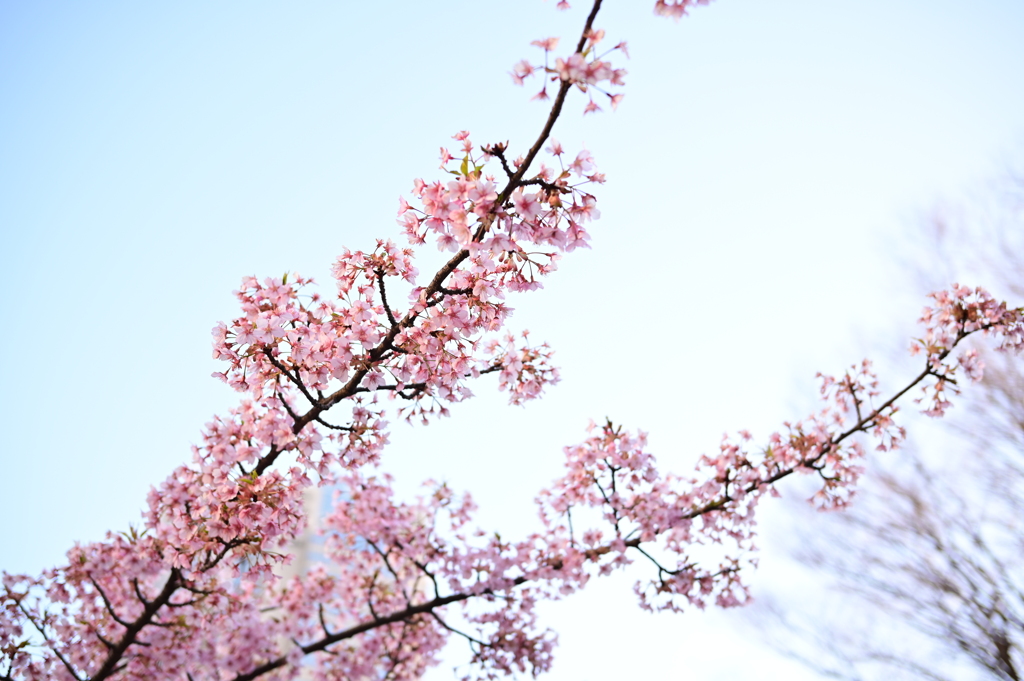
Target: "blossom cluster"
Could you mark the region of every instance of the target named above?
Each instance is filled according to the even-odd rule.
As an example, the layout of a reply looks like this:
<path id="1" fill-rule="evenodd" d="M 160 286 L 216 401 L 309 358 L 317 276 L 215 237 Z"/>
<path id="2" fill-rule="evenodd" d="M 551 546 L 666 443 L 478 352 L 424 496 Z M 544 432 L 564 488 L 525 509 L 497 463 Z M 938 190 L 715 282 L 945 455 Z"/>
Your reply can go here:
<path id="1" fill-rule="evenodd" d="M 915 344 L 928 352 L 925 370 L 889 399 L 882 401 L 877 377 L 868 359 L 849 368 L 840 378 L 819 374 L 824 407 L 799 423 L 784 423 L 784 430 L 770 435 L 765 446 L 751 449 L 751 433 L 742 430 L 738 439 L 724 437 L 717 454 L 701 456 L 693 478 L 659 473 L 654 457 L 645 451 L 646 435 L 632 434 L 609 422 L 580 445 L 566 448 L 567 473 L 540 496 L 542 518 L 550 536 L 568 536 L 578 555 L 604 573 L 632 562 L 630 550 L 655 566 L 656 576 L 648 582 L 637 582 L 636 590 L 643 608 L 678 610 L 688 604 L 703 608 L 710 603 L 725 607 L 743 604 L 750 596 L 741 579 L 743 565 L 754 565 L 755 510 L 763 495 L 777 495 L 776 483 L 796 473 L 815 475 L 821 486 L 810 500 L 823 510 L 843 508 L 855 491 L 867 445 L 880 452 L 898 449 L 906 434 L 896 422 L 897 399 L 915 385 L 929 386 L 927 379 L 935 376 L 939 385 L 953 382 L 958 368 L 975 381 L 981 376 L 976 351 L 968 351 L 954 361 L 946 359 L 956 345 L 976 332 L 998 336 L 997 348 L 1020 351 L 1024 334 L 1024 309 L 1010 309 L 983 290 L 956 286 L 931 295 L 938 305 L 926 309 L 921 321 L 925 326 L 924 338 Z M 586 526 L 580 522 L 588 510 L 599 510 L 600 521 Z M 925 412 L 936 416 L 935 407 Z"/>
<path id="2" fill-rule="evenodd" d="M 500 285 L 514 291 L 539 288 L 535 275 L 551 271 L 559 251 L 569 252 L 587 245 L 586 223 L 600 216 L 594 196 L 580 188 L 588 184 L 604 182 L 604 176 L 595 172 L 593 158 L 584 149 L 569 163 L 564 160 L 565 150 L 553 139 L 546 149 L 558 163 L 557 169 L 542 163 L 534 177 L 518 179 L 525 170 L 523 157 L 508 162 L 505 143 L 486 146 L 476 153 L 467 132 L 463 131 L 453 137 L 461 143 L 461 156 L 453 156 L 447 148 L 441 148 L 442 168 L 455 177 L 447 182 L 415 180 L 413 193 L 420 207 L 401 201 L 400 222 L 411 244 L 422 244 L 432 233 L 440 250 L 468 249 L 473 265 L 461 273 L 465 280 L 455 283 L 477 295 L 495 292 Z M 507 188 L 498 195 L 495 176 L 484 174 L 487 163 L 497 158 L 510 181 Z M 554 251 L 532 252 L 529 247 L 553 247 Z"/>
<path id="3" fill-rule="evenodd" d="M 654 10 L 656 15 L 670 17 L 677 20 L 687 15 L 689 9 L 695 6 L 708 5 L 711 0 L 657 0 Z"/>
<path id="4" fill-rule="evenodd" d="M 584 109 L 584 114 L 600 111 L 600 106 L 594 101 L 593 92 L 597 91 L 608 97 L 613 110 L 617 108 L 624 96 L 621 92 L 612 93 L 604 88 L 612 86 L 619 87 L 624 86 L 626 69 L 616 68 L 604 58 L 613 51 L 620 51 L 628 57 L 627 43 L 620 42 L 605 52 L 597 55 L 597 46 L 605 37 L 604 29 L 591 29 L 581 47 L 566 57 L 557 57 L 551 66 L 549 58 L 550 53 L 557 49 L 560 39 L 555 37 L 532 41 L 531 45 L 542 48 L 544 52 L 544 64 L 536 64 L 524 59 L 514 65 L 511 75 L 514 83 L 522 86 L 526 79 L 538 73 L 544 74 L 542 88 L 532 99 L 539 100 L 549 100 L 547 89 L 549 81 L 575 86 L 588 95 L 588 102 Z"/>
<path id="5" fill-rule="evenodd" d="M 917 401 L 927 403 L 926 415 L 941 417 L 951 405 L 947 396 L 958 394 L 959 388 L 955 377 L 958 369 L 962 369 L 967 377 L 974 381 L 980 380 L 983 374 L 984 365 L 976 348 L 970 348 L 960 353 L 952 363 L 947 359 L 955 346 L 968 336 L 978 333 L 985 335 L 997 334 L 1000 338 L 997 350 L 1019 352 L 1024 346 L 1024 316 L 1021 309 L 1010 309 L 1005 302 L 998 301 L 982 288 L 973 288 L 955 284 L 947 291 L 941 291 L 930 294 L 935 304 L 924 308 L 920 321 L 926 327 L 923 336 L 914 340 L 910 348 L 912 354 L 924 354 L 928 365 L 925 371 L 933 380 L 923 385 L 923 396 Z"/>

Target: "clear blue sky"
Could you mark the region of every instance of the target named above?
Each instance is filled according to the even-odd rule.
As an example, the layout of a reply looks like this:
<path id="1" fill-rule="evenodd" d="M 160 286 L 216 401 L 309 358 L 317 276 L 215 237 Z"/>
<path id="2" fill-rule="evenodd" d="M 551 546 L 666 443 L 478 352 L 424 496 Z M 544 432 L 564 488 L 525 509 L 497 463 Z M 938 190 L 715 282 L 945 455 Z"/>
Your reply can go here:
<path id="1" fill-rule="evenodd" d="M 56 563 L 75 540 L 95 540 L 134 521 L 148 489 L 188 456 L 203 423 L 236 399 L 210 376 L 209 328 L 234 314 L 232 292 L 242 276 L 301 271 L 329 284 L 329 262 L 342 247 L 367 248 L 378 237 L 396 236 L 396 201 L 416 177 L 436 177 L 437 149 L 463 128 L 479 143 L 509 140 L 517 150 L 534 138 L 545 111 L 506 76 L 518 58 L 540 55 L 529 40 L 576 33 L 583 5 L 565 14 L 538 0 L 405 2 L 21 3 L 0 1 L 0 262 L 6 275 L 0 355 L 3 487 L 0 499 L 0 569 L 35 572 Z M 814 370 L 833 371 L 878 349 L 856 338 L 908 336 L 920 303 L 897 292 L 894 251 L 905 227 L 941 197 L 959 194 L 1018 157 L 1024 143 L 1024 4 L 1007 0 L 716 1 L 677 24 L 651 16 L 652 1 L 607 0 L 599 25 L 630 44 L 626 98 L 619 112 L 581 118 L 578 97 L 554 134 L 572 149 L 585 142 L 610 181 L 600 191 L 592 251 L 570 254 L 544 291 L 516 299 L 514 324 L 555 345 L 564 378 L 547 399 L 523 409 L 510 409 L 485 385 L 446 422 L 426 429 L 395 428 L 388 467 L 406 492 L 429 476 L 472 490 L 481 502 L 481 523 L 510 535 L 530 528 L 533 494 L 558 473 L 561 446 L 580 440 L 587 419 L 608 417 L 652 432 L 652 447 L 665 465 L 683 471 L 724 432 L 747 427 L 764 436 L 812 391 Z M 765 651 L 751 647 L 750 660 L 725 652 L 737 615 L 653 617 L 636 613 L 626 579 L 548 609 L 563 641 L 555 681 L 633 677 L 723 679 L 791 674 Z"/>

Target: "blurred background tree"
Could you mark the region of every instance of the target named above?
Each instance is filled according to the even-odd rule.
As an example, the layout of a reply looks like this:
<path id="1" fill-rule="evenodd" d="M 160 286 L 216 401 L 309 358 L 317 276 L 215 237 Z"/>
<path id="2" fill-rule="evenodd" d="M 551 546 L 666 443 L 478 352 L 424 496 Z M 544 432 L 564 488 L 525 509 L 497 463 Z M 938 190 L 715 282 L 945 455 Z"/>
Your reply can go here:
<path id="1" fill-rule="evenodd" d="M 824 676 L 841 679 L 1021 679 L 1024 675 L 1024 359 L 987 351 L 983 381 L 962 388 L 972 394 L 953 418 L 934 423 L 922 438 L 919 427 L 910 430 L 916 436 L 896 455 L 873 458 L 862 491 L 848 512 L 817 519 L 814 533 L 790 529 L 791 556 L 813 574 L 806 578 L 829 583 L 819 598 L 810 587 L 799 600 L 768 595 L 755 617 L 779 647 Z M 993 293 L 1014 302 L 1024 300 L 1024 175 L 1010 173 L 977 196 L 937 208 L 923 223 L 905 257 L 906 286 L 915 296 L 942 288 L 955 281 L 969 285 L 983 280 Z M 809 509 L 790 503 L 797 528 L 804 526 Z"/>

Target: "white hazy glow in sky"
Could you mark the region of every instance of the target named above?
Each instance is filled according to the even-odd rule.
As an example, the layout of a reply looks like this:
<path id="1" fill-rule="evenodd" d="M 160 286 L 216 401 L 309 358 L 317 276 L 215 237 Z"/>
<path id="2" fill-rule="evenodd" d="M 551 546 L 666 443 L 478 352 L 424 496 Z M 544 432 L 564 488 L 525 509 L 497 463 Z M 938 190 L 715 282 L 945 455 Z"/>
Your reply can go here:
<path id="1" fill-rule="evenodd" d="M 547 108 L 528 99 L 540 85 L 514 88 L 506 74 L 521 57 L 540 58 L 528 41 L 558 35 L 569 45 L 583 21 L 582 4 L 563 14 L 537 0 L 447 0 L 435 2 L 0 3 L 0 261 L 4 269 L 1 416 L 5 439 L 0 500 L 0 570 L 35 573 L 58 562 L 72 542 L 95 540 L 136 520 L 148 489 L 186 458 L 204 423 L 238 398 L 210 376 L 210 328 L 236 314 L 232 293 L 243 275 L 308 274 L 330 289 L 329 265 L 342 248 L 369 249 L 377 238 L 397 238 L 396 201 L 416 177 L 437 178 L 437 149 L 463 128 L 479 143 L 509 140 L 515 152 L 534 140 Z M 593 227 L 593 250 L 570 254 L 542 292 L 516 297 L 513 324 L 554 345 L 564 379 L 540 402 L 514 409 L 486 382 L 444 422 L 418 429 L 395 424 L 384 464 L 405 494 L 429 477 L 475 493 L 482 526 L 513 536 L 532 527 L 534 494 L 559 473 L 562 446 L 582 440 L 587 420 L 605 418 L 651 432 L 651 447 L 665 468 L 685 471 L 726 432 L 748 427 L 762 437 L 799 413 L 789 406 L 814 391 L 814 371 L 834 371 L 875 351 L 856 337 L 908 337 L 921 303 L 892 290 L 895 245 L 904 226 L 933 203 L 996 172 L 1024 142 L 1024 5 L 1010 0 L 859 0 L 717 0 L 677 24 L 651 16 L 652 1 L 608 0 L 597 24 L 630 45 L 626 98 L 618 112 L 582 117 L 583 97 L 572 98 L 554 135 L 571 151 L 586 143 L 609 182 L 596 192 L 603 217 Z M 562 635 L 553 680 L 815 678 L 759 645 L 736 612 L 653 616 L 638 612 L 626 577 L 591 584 L 582 595 L 545 608 L 547 622 Z M 758 580 L 787 580 L 786 562 L 767 549 Z M 463 653 L 457 642 L 430 679 L 448 679 Z"/>

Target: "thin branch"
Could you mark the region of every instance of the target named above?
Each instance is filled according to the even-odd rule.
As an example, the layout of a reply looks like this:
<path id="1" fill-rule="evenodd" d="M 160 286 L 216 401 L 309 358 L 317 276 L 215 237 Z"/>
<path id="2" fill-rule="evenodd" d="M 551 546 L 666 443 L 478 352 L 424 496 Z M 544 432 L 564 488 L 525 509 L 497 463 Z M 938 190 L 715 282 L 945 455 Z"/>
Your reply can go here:
<path id="1" fill-rule="evenodd" d="M 104 591 L 94 579 L 91 574 L 87 574 L 87 577 L 99 594 L 108 612 L 114 621 L 126 628 L 130 627 L 129 623 L 121 619 L 114 610 L 113 607 Z"/>
<path id="2" fill-rule="evenodd" d="M 493 644 L 483 641 L 449 625 L 435 612 L 431 611 L 429 614 L 445 629 L 464 638 L 469 641 L 471 646 L 475 643 L 482 648 L 487 647 L 493 647 Z"/>
<path id="3" fill-rule="evenodd" d="M 417 615 L 429 613 L 435 609 L 454 603 L 465 601 L 473 598 L 493 595 L 493 591 L 484 591 L 479 593 L 464 593 L 454 594 L 409 607 L 386 616 L 376 617 L 371 621 L 362 623 L 302 647 L 303 653 L 308 654 L 324 651 L 333 644 L 377 628 L 409 619 Z M 282 656 L 258 667 L 247 673 L 237 675 L 233 681 L 250 681 L 287 664 L 287 658 Z M 512 581 L 512 586 L 518 586 L 526 582 L 526 578 L 520 577 Z"/>
<path id="4" fill-rule="evenodd" d="M 318 402 L 310 393 L 304 384 L 299 378 L 298 371 L 296 370 L 294 377 L 286 367 L 273 356 L 270 348 L 264 347 L 263 351 L 269 362 L 290 380 L 299 389 L 302 394 L 312 405 L 316 406 Z M 299 417 L 293 416 L 293 422 L 298 423 Z"/>
<path id="5" fill-rule="evenodd" d="M 390 307 L 388 304 L 387 299 L 384 280 L 384 274 L 382 269 L 378 268 L 375 272 L 377 275 L 378 284 L 382 302 L 387 317 L 392 327 L 398 326 L 398 322 L 394 316 Z"/>
<path id="6" fill-rule="evenodd" d="M 331 636 L 332 634 L 326 623 L 324 613 L 324 607 L 321 602 L 318 606 L 318 616 L 321 627 L 323 631 L 326 636 Z"/>
<path id="7" fill-rule="evenodd" d="M 50 649 L 57 657 L 76 681 L 83 681 L 69 662 L 55 646 L 51 646 Z M 49 640 L 49 638 L 40 624 L 39 625 L 19 600 L 16 604 L 18 608 L 37 631 L 43 635 L 44 639 Z"/>

